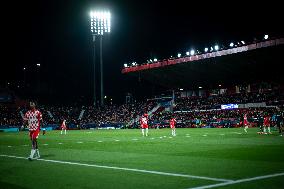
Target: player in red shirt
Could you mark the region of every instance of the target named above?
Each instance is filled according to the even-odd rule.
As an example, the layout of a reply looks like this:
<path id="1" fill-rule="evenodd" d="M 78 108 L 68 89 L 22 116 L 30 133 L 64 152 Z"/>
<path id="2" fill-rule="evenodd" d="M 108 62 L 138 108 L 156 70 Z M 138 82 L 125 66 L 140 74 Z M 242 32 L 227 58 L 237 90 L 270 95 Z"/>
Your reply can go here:
<path id="1" fill-rule="evenodd" d="M 264 131 L 264 134 L 267 134 L 266 129 L 267 128 L 269 134 L 272 134 L 270 130 L 270 120 L 271 122 L 270 117 L 269 115 L 265 115 L 264 118 L 264 123 L 263 121 L 264 129 L 263 127 Z"/>
<path id="2" fill-rule="evenodd" d="M 64 119 L 61 125 L 61 134 L 63 134 L 63 129 L 65 132 L 65 136 L 66 134 L 67 127 L 66 124 L 66 120 Z"/>
<path id="3" fill-rule="evenodd" d="M 247 114 L 244 114 L 243 123 L 244 127 L 244 131 L 247 132 L 248 126 Z"/>
<path id="4" fill-rule="evenodd" d="M 172 131 L 172 136 L 176 136 L 176 130 L 175 126 L 177 121 L 175 120 L 177 119 L 173 118 L 171 119 L 170 120 L 170 127 Z"/>
<path id="5" fill-rule="evenodd" d="M 148 114 L 145 114 L 141 117 L 140 122 L 142 131 L 142 135 L 145 136 L 145 135 L 148 136 Z"/>
<path id="6" fill-rule="evenodd" d="M 25 113 L 24 118 L 24 122 L 26 126 L 27 124 L 29 131 L 29 135 L 32 142 L 32 148 L 30 156 L 27 158 L 30 160 L 40 158 L 40 154 L 39 153 L 37 139 L 39 135 L 40 131 L 40 121 L 42 121 L 42 115 L 40 111 L 35 108 L 35 104 L 34 102 L 30 102 L 30 110 Z"/>

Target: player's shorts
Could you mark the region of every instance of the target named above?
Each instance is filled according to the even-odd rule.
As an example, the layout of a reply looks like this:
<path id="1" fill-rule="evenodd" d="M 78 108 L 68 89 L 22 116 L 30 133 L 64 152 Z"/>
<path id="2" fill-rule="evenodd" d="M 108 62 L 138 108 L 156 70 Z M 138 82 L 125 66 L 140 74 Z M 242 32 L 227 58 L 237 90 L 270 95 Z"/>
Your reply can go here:
<path id="1" fill-rule="evenodd" d="M 265 127 L 269 127 L 271 125 L 269 124 L 264 124 Z"/>
<path id="2" fill-rule="evenodd" d="M 62 130 L 66 130 L 68 128 L 66 127 L 62 127 L 61 126 Z"/>
<path id="3" fill-rule="evenodd" d="M 144 124 L 140 127 L 143 129 L 149 128 L 148 127 L 148 125 L 146 124 Z"/>
<path id="4" fill-rule="evenodd" d="M 31 140 L 36 139 L 38 138 L 40 131 L 40 129 L 36 129 L 38 130 L 30 131 L 29 135 L 30 135 Z"/>
<path id="5" fill-rule="evenodd" d="M 170 128 L 174 129 L 175 127 L 175 125 L 170 125 Z"/>

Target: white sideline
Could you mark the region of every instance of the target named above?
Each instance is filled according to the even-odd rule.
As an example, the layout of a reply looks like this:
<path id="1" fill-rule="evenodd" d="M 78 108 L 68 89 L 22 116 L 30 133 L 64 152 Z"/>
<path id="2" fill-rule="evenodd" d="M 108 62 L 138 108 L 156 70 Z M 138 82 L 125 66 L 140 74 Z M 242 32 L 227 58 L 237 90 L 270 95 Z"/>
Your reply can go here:
<path id="1" fill-rule="evenodd" d="M 242 179 L 237 180 L 233 181 L 226 182 L 217 184 L 207 185 L 198 187 L 190 188 L 191 189 L 200 189 L 213 188 L 223 186 L 231 185 L 239 183 L 247 182 L 252 181 L 264 179 L 273 177 L 284 176 L 284 172 L 280 173 L 278 173 L 267 175 L 255 177 Z"/>
<path id="2" fill-rule="evenodd" d="M 37 159 L 37 161 L 41 161 L 57 163 L 63 164 L 76 165 L 84 166 L 89 167 L 93 167 L 110 169 L 121 170 L 146 173 L 161 175 L 173 176 L 180 177 L 192 178 L 199 179 L 209 180 L 229 183 L 227 182 L 232 182 L 232 180 L 216 178 L 206 177 L 202 176 L 188 175 L 183 174 L 171 173 L 155 171 L 143 170 L 130 168 L 126 168 L 110 166 L 105 166 L 92 164 L 80 163 L 63 161 L 55 160 L 41 159 Z M 0 157 L 5 157 L 21 159 L 27 159 L 26 157 L 22 157 L 9 155 L 0 154 Z"/>

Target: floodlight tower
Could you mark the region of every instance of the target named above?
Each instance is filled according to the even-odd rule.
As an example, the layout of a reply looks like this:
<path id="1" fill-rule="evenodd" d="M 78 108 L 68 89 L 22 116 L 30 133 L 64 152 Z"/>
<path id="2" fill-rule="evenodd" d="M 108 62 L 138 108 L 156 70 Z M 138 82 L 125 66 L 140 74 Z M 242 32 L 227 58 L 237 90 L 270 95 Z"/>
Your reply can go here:
<path id="1" fill-rule="evenodd" d="M 102 43 L 103 35 L 110 32 L 110 25 L 111 27 L 110 21 L 111 15 L 109 11 L 100 11 L 96 10 L 90 12 L 91 24 L 91 32 L 93 37 L 94 49 L 94 105 L 96 105 L 96 90 L 95 84 L 96 86 L 95 71 L 95 42 L 96 36 L 99 36 L 100 42 L 100 93 L 101 91 L 100 100 L 100 105 L 103 106 L 104 106 L 104 101 L 103 74 L 103 67 L 102 48 Z"/>

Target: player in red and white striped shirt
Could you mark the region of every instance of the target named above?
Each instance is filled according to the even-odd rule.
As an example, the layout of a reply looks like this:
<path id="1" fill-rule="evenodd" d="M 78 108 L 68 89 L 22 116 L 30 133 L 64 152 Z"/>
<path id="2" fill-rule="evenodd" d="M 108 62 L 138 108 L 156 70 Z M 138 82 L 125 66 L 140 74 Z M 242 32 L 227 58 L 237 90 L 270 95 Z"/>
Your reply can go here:
<path id="1" fill-rule="evenodd" d="M 244 130 L 247 134 L 248 125 L 249 125 L 248 121 L 247 114 L 244 114 L 243 120 Z"/>
<path id="2" fill-rule="evenodd" d="M 148 136 L 148 114 L 145 114 L 141 117 L 140 122 L 142 131 L 142 135 L 145 136 L 145 135 Z M 146 129 L 146 133 L 145 131 Z"/>
<path id="3" fill-rule="evenodd" d="M 34 102 L 30 102 L 30 110 L 26 112 L 24 116 L 24 120 L 25 124 L 27 124 L 29 131 L 29 135 L 32 142 L 32 148 L 30 156 L 27 158 L 30 160 L 40 158 L 40 154 L 39 153 L 37 139 L 39 135 L 40 131 L 40 122 L 42 119 L 42 115 L 40 111 L 35 108 L 35 104 Z"/>
<path id="4" fill-rule="evenodd" d="M 173 118 L 171 119 L 170 120 L 170 127 L 172 130 L 172 136 L 176 136 L 176 130 L 175 126 L 177 121 L 175 120 L 177 119 Z"/>
<path id="5" fill-rule="evenodd" d="M 61 133 L 62 135 L 64 130 L 65 132 L 65 136 L 66 134 L 67 127 L 66 124 L 66 120 L 64 119 L 61 125 Z"/>

